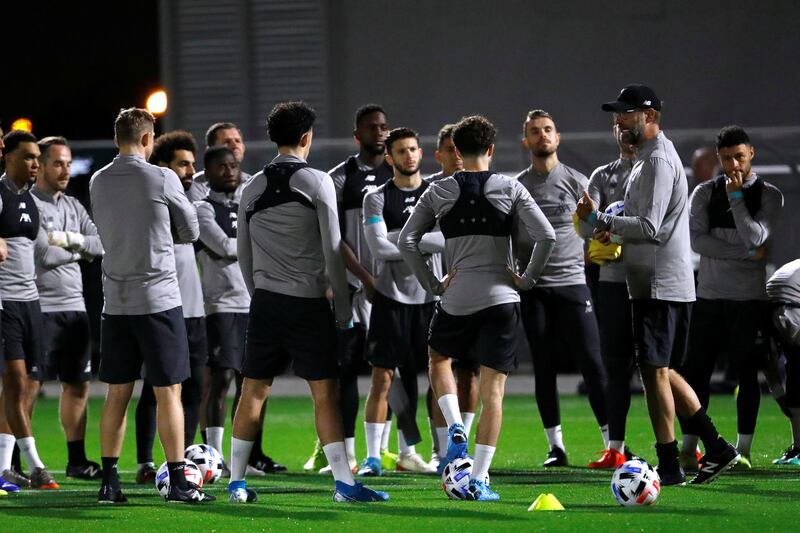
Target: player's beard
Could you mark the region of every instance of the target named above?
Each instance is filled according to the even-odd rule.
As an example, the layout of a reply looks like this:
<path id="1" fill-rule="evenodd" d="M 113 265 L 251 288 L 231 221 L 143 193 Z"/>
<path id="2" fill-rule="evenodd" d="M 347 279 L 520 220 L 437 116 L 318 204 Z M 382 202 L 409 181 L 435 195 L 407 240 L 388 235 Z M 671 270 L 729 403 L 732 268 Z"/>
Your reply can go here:
<path id="1" fill-rule="evenodd" d="M 383 144 L 377 145 L 379 144 L 362 144 L 364 151 L 371 155 L 376 156 L 383 155 L 385 152 L 385 145 Z"/>
<path id="2" fill-rule="evenodd" d="M 555 145 L 551 145 L 545 148 L 537 148 L 534 152 L 534 156 L 538 158 L 544 158 L 548 157 L 557 151 L 557 147 Z"/>
<path id="3" fill-rule="evenodd" d="M 415 175 L 419 170 L 419 164 L 417 163 L 412 167 L 408 167 L 396 166 L 394 167 L 398 172 L 404 176 L 409 177 Z"/>
<path id="4" fill-rule="evenodd" d="M 644 131 L 645 127 L 644 124 L 636 123 L 632 128 L 625 130 L 621 130 L 619 136 L 619 140 L 624 144 L 636 146 L 640 143 L 644 136 Z"/>

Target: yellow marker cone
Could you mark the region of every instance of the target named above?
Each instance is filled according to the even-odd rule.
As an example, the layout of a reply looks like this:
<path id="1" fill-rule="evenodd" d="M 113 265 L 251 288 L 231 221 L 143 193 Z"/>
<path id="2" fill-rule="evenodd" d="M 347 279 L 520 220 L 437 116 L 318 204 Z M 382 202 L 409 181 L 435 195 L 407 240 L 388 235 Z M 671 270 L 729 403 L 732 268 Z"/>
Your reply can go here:
<path id="1" fill-rule="evenodd" d="M 0 496 L 7 496 L 8 494 L 8 492 L 4 490 L 0 489 Z"/>
<path id="2" fill-rule="evenodd" d="M 529 511 L 562 511 L 566 509 L 563 506 L 553 494 L 549 493 L 541 493 L 527 510 Z"/>

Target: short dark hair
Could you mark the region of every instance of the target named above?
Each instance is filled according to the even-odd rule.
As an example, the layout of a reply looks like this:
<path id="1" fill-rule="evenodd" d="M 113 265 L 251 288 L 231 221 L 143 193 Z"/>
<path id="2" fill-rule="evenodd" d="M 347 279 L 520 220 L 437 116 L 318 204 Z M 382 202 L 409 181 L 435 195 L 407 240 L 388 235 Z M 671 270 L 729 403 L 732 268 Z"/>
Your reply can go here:
<path id="1" fill-rule="evenodd" d="M 412 129 L 404 127 L 398 127 L 390 131 L 387 138 L 385 142 L 386 148 L 386 152 L 391 156 L 391 148 L 394 142 L 404 139 L 409 138 L 415 138 L 419 144 L 419 136 L 417 132 Z"/>
<path id="2" fill-rule="evenodd" d="M 150 161 L 153 164 L 163 163 L 168 164 L 174 159 L 174 155 L 177 150 L 185 150 L 190 152 L 195 156 L 197 149 L 196 142 L 192 134 L 184 130 L 176 130 L 162 134 L 156 139 Z"/>
<path id="3" fill-rule="evenodd" d="M 446 124 L 439 130 L 438 134 L 437 145 L 437 149 L 440 149 L 443 143 L 447 139 L 452 140 L 453 133 L 454 127 L 455 129 L 455 124 Z"/>
<path id="4" fill-rule="evenodd" d="M 545 118 L 550 119 L 556 126 L 556 122 L 553 116 L 548 112 L 544 110 L 540 109 L 535 109 L 528 112 L 525 123 L 540 118 Z"/>
<path id="5" fill-rule="evenodd" d="M 737 125 L 730 125 L 722 128 L 718 133 L 716 143 L 717 150 L 742 144 L 751 146 L 750 138 L 743 128 Z"/>
<path id="6" fill-rule="evenodd" d="M 209 167 L 211 163 L 227 155 L 234 157 L 233 153 L 227 146 L 223 145 L 216 145 L 207 148 L 204 154 L 204 168 Z"/>
<path id="7" fill-rule="evenodd" d="M 357 109 L 355 115 L 354 127 L 357 129 L 362 119 L 366 116 L 376 112 L 379 112 L 386 115 L 384 108 L 378 104 L 371 103 L 362 106 Z"/>
<path id="8" fill-rule="evenodd" d="M 290 101 L 279 103 L 273 107 L 267 119 L 267 129 L 270 139 L 278 146 L 298 146 L 302 136 L 312 129 L 316 116 L 315 110 L 302 101 Z"/>
<path id="9" fill-rule="evenodd" d="M 205 136 L 206 144 L 207 147 L 211 147 L 217 144 L 216 140 L 217 132 L 221 130 L 228 129 L 236 129 L 241 136 L 241 131 L 235 123 L 229 122 L 219 122 L 211 125 L 208 129 Z"/>
<path id="10" fill-rule="evenodd" d="M 3 157 L 4 157 L 16 150 L 21 143 L 36 143 L 37 141 L 36 137 L 32 134 L 26 131 L 20 130 L 14 130 L 7 133 L 3 136 L 3 142 L 5 146 L 3 153 Z"/>
<path id="11" fill-rule="evenodd" d="M 139 108 L 129 108 L 125 109 L 121 109 L 114 123 L 115 134 L 118 144 L 129 144 L 138 143 L 142 136 L 147 133 L 154 130 L 155 118 L 148 110 Z"/>
<path id="12" fill-rule="evenodd" d="M 464 156 L 477 156 L 485 154 L 491 145 L 495 142 L 497 131 L 494 125 L 487 119 L 480 115 L 472 115 L 474 116 L 464 117 L 455 125 L 452 138 L 455 145 L 459 152 Z"/>
<path id="13" fill-rule="evenodd" d="M 37 144 L 38 144 L 40 151 L 40 156 L 39 158 L 42 163 L 46 162 L 48 159 L 48 151 L 51 146 L 62 146 L 69 147 L 68 143 L 65 137 L 61 136 L 49 136 L 39 140 Z"/>

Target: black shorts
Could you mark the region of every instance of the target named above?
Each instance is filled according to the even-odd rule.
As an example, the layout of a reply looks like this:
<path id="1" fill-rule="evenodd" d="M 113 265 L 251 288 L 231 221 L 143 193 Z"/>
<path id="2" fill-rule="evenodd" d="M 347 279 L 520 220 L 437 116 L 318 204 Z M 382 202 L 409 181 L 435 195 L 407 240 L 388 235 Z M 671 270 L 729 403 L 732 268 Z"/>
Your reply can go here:
<path id="1" fill-rule="evenodd" d="M 206 326 L 208 346 L 208 358 L 207 365 L 212 368 L 221 369 L 231 369 L 241 372 L 248 322 L 248 313 L 216 313 L 206 316 Z"/>
<path id="2" fill-rule="evenodd" d="M 24 360 L 29 374 L 33 379 L 38 379 L 39 366 L 43 358 L 43 348 L 42 343 L 43 331 L 42 317 L 39 300 L 31 301 L 2 301 L 3 308 L 0 314 L 2 322 L 2 338 L 4 347 L 3 354 L 5 360 Z"/>
<path id="3" fill-rule="evenodd" d="M 44 356 L 39 369 L 39 380 L 44 381 L 58 380 L 64 383 L 80 383 L 88 381 L 91 377 L 91 358 L 89 325 L 87 313 L 82 311 L 42 312 L 44 334 L 43 338 L 44 350 Z"/>
<path id="4" fill-rule="evenodd" d="M 656 368 L 667 368 L 679 369 L 683 366 L 687 351 L 689 325 L 692 307 L 692 302 L 678 302 L 650 299 L 636 299 L 631 301 L 634 346 L 638 364 Z"/>
<path id="5" fill-rule="evenodd" d="M 596 304 L 602 355 L 609 370 L 614 370 L 616 362 L 627 363 L 635 361 L 632 331 L 631 305 L 626 282 L 611 282 L 599 281 L 597 288 L 597 295 Z"/>
<path id="6" fill-rule="evenodd" d="M 206 320 L 205 317 L 195 317 L 191 318 L 184 318 L 188 344 L 190 363 L 191 367 L 206 365 L 208 357 L 208 350 Z"/>
<path id="7" fill-rule="evenodd" d="M 338 374 L 337 347 L 337 334 L 334 315 L 326 298 L 301 298 L 257 289 L 251 299 L 250 318 L 248 325 L 246 347 L 242 370 L 244 376 L 253 379 L 269 379 L 284 373 L 292 363 L 295 375 L 307 380 L 335 379 Z"/>
<path id="8" fill-rule="evenodd" d="M 123 384 L 133 382 L 142 377 L 150 386 L 161 387 L 181 383 L 190 376 L 188 343 L 185 324 L 181 306 L 166 311 L 142 315 L 102 315 L 101 326 L 101 357 L 99 375 L 101 381 L 111 384 Z"/>
<path id="9" fill-rule="evenodd" d="M 517 345 L 517 334 L 520 322 L 520 303 L 499 304 L 468 315 L 450 315 L 442 309 L 441 304 L 437 302 L 430 327 L 428 343 L 430 347 L 441 355 L 458 360 L 464 360 L 507 373 L 517 367 L 516 351 Z"/>
<path id="10" fill-rule="evenodd" d="M 366 350 L 368 362 L 375 367 L 391 369 L 398 368 L 406 368 L 415 373 L 427 368 L 427 338 L 434 307 L 434 303 L 413 305 L 401 303 L 376 292 L 372 304 Z"/>

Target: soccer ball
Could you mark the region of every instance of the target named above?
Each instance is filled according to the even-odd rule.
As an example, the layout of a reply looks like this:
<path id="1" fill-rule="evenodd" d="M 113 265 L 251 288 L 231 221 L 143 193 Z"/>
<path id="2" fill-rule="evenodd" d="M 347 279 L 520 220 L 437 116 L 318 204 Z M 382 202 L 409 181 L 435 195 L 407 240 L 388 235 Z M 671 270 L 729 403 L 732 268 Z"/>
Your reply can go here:
<path id="1" fill-rule="evenodd" d="M 458 458 L 446 465 L 442 474 L 442 485 L 444 491 L 450 499 L 457 500 L 462 500 L 466 499 L 466 492 L 468 487 L 473 465 L 473 460 L 470 456 L 462 458 Z"/>
<path id="2" fill-rule="evenodd" d="M 604 213 L 610 215 L 616 216 L 620 216 L 624 214 L 624 201 L 621 200 L 610 203 L 604 210 Z"/>
<path id="3" fill-rule="evenodd" d="M 223 464 L 223 459 L 219 452 L 211 446 L 206 444 L 195 444 L 188 447 L 185 452 L 185 457 L 196 465 L 202 475 L 204 484 L 211 484 L 218 480 L 222 474 Z"/>
<path id="4" fill-rule="evenodd" d="M 649 464 L 642 460 L 635 459 L 626 462 L 617 468 L 612 477 L 611 486 L 612 493 L 620 505 L 627 506 L 651 505 L 656 501 L 659 495 L 661 486 L 658 474 Z"/>
<path id="5" fill-rule="evenodd" d="M 156 474 L 155 483 L 157 489 L 162 496 L 166 498 L 168 496 L 170 488 L 170 482 L 168 465 L 165 461 L 159 468 Z M 188 483 L 192 484 L 198 488 L 202 487 L 203 483 L 203 477 L 198 467 L 191 460 L 184 459 L 185 465 L 184 474 Z"/>

